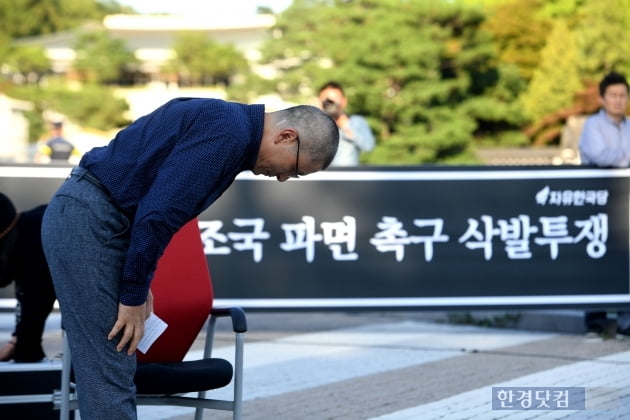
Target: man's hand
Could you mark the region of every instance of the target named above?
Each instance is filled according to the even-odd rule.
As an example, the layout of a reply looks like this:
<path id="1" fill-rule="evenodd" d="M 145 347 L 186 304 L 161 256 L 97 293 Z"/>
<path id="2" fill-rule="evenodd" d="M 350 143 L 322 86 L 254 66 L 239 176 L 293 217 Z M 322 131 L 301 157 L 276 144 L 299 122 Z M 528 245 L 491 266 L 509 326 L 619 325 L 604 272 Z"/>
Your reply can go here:
<path id="1" fill-rule="evenodd" d="M 337 125 L 342 131 L 346 140 L 350 140 L 350 141 L 354 142 L 354 134 L 349 125 L 350 121 L 349 117 L 344 113 L 342 113 L 338 118 L 336 121 Z"/>
<path id="2" fill-rule="evenodd" d="M 132 355 L 136 350 L 138 344 L 144 333 L 144 323 L 147 317 L 147 303 L 137 306 L 127 306 L 119 303 L 118 318 L 112 329 L 108 335 L 108 340 L 111 340 L 122 332 L 122 336 L 117 346 L 117 351 L 121 351 L 128 345 L 127 355 Z"/>
<path id="3" fill-rule="evenodd" d="M 343 113 L 342 112 L 336 120 L 336 123 L 340 129 L 347 129 L 349 124 L 350 120 L 347 114 Z"/>

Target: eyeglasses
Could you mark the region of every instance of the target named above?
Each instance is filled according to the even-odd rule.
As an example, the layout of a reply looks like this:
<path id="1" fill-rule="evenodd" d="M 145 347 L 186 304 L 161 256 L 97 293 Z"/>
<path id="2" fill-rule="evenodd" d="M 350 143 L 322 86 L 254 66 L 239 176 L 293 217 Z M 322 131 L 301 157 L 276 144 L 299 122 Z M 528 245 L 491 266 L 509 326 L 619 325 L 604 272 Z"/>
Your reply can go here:
<path id="1" fill-rule="evenodd" d="M 297 178 L 299 178 L 299 157 L 300 145 L 300 141 L 299 136 L 296 137 L 297 145 L 296 161 L 295 168 L 295 173 L 294 177 Z"/>

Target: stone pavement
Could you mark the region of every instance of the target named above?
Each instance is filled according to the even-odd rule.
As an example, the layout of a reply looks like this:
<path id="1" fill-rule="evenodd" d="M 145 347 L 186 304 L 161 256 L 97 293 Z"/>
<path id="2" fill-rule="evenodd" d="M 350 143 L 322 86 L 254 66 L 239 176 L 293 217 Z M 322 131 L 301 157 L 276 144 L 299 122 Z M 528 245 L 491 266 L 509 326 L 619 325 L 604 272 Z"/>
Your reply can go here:
<path id="1" fill-rule="evenodd" d="M 293 420 L 368 419 L 372 420 L 465 419 L 630 419 L 630 339 L 606 339 L 588 336 L 580 332 L 543 332 L 449 324 L 420 313 L 384 313 L 353 314 L 249 314 L 250 330 L 245 349 L 244 418 L 255 420 Z M 586 387 L 586 410 L 492 410 L 492 387 Z M 192 411 L 178 408 L 168 412 L 164 408 L 142 407 L 139 412 L 142 418 L 153 419 L 188 420 L 193 418 Z M 230 419 L 229 413 L 207 412 L 206 419 Z M 230 359 L 232 353 L 221 348 L 217 354 Z M 222 391 L 213 394 L 218 397 L 229 396 Z"/>
<path id="2" fill-rule="evenodd" d="M 255 420 L 312 420 L 496 419 L 630 419 L 630 339 L 590 337 L 580 332 L 541 331 L 451 324 L 444 313 L 434 314 L 419 312 L 366 312 L 362 313 L 248 313 L 249 329 L 245 344 L 244 418 Z M 586 410 L 492 410 L 492 387 L 584 387 L 586 391 Z M 192 410 L 174 407 L 139 407 L 139 420 L 193 420 Z M 233 360 L 228 327 L 221 322 L 214 355 Z M 47 328 L 45 343 L 49 356 L 58 351 L 58 319 L 53 315 Z M 206 419 L 230 419 L 230 413 L 207 410 Z M 0 314 L 0 341 L 11 332 L 3 322 L 9 314 Z M 208 394 L 218 398 L 228 397 L 230 390 L 221 390 Z M 187 357 L 195 358 L 202 352 L 198 343 Z"/>

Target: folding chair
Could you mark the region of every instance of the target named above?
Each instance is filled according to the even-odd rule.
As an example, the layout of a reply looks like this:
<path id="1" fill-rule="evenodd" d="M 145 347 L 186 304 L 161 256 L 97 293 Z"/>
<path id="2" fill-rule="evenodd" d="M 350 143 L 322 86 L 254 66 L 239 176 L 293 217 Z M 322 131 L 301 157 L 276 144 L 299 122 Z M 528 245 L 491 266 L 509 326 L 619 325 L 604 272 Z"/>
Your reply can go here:
<path id="1" fill-rule="evenodd" d="M 154 297 L 154 312 L 169 325 L 167 329 L 153 344 L 146 354 L 137 353 L 138 366 L 134 380 L 137 386 L 137 405 L 161 405 L 195 407 L 195 420 L 203 419 L 203 409 L 215 409 L 233 411 L 233 419 L 240 419 L 242 414 L 242 394 L 244 335 L 247 329 L 245 312 L 240 308 L 212 308 L 213 294 L 212 285 L 202 244 L 197 219 L 187 224 L 175 235 L 159 261 L 151 286 Z M 215 327 L 217 318 L 230 316 L 235 337 L 235 353 L 234 368 L 229 361 L 211 357 Z M 62 382 L 59 405 L 61 410 L 60 419 L 67 420 L 70 411 L 78 409 L 78 399 L 71 380 L 71 358 L 69 346 L 64 335 Z M 191 361 L 182 361 L 207 320 L 208 324 L 203 359 Z M 206 391 L 227 386 L 233 380 L 234 389 L 233 400 L 206 399 Z"/>

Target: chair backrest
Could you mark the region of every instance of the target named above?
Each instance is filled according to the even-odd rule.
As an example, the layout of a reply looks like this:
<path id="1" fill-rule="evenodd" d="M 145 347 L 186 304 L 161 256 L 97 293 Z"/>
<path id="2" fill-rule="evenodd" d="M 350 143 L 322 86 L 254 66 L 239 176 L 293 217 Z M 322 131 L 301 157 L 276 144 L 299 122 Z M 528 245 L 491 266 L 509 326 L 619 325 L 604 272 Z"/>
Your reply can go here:
<path id="1" fill-rule="evenodd" d="M 155 341 L 146 354 L 137 351 L 137 359 L 139 363 L 148 362 L 181 362 L 195 340 L 208 317 L 212 308 L 213 294 L 211 279 L 202 243 L 197 219 L 193 219 L 175 234 L 158 263 L 151 286 L 154 297 L 154 313 L 169 324 L 164 333 Z"/>

